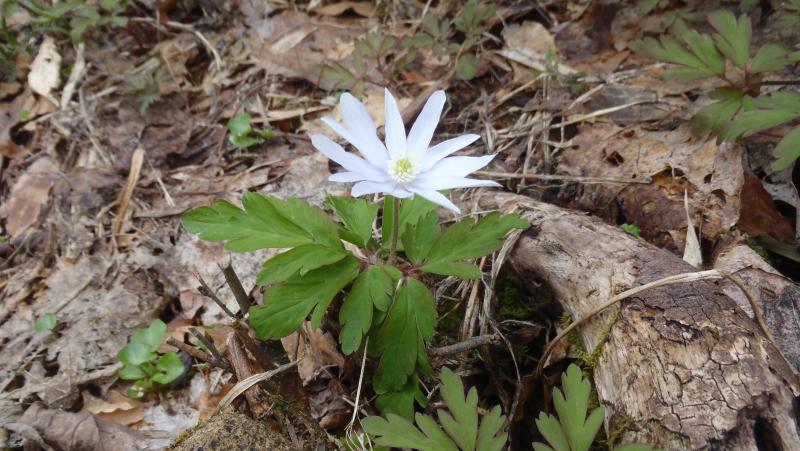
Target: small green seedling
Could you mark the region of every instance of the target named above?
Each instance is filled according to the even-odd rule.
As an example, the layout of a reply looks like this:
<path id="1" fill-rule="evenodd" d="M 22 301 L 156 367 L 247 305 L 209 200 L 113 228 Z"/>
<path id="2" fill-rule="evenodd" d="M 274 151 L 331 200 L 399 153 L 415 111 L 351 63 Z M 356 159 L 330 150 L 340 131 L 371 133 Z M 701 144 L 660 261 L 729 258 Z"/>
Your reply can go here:
<path id="1" fill-rule="evenodd" d="M 140 398 L 147 392 L 155 391 L 174 381 L 186 370 L 176 353 L 171 352 L 158 356 L 157 351 L 166 334 L 167 326 L 163 321 L 157 319 L 152 322 L 148 328 L 137 331 L 131 338 L 130 342 L 116 355 L 124 365 L 119 374 L 120 379 L 135 381 L 134 385 L 128 390 L 128 395 L 133 398 Z"/>
<path id="2" fill-rule="evenodd" d="M 40 332 L 50 331 L 54 329 L 58 322 L 57 316 L 52 313 L 47 313 L 37 320 L 34 327 L 35 327 L 36 332 Z"/>
<path id="3" fill-rule="evenodd" d="M 272 138 L 272 130 L 253 129 L 252 124 L 252 117 L 246 113 L 242 113 L 232 118 L 228 123 L 229 135 L 229 141 L 238 148 L 244 149 L 255 145 L 259 143 L 259 139 L 268 140 Z"/>
<path id="4" fill-rule="evenodd" d="M 641 230 L 639 226 L 635 224 L 625 223 L 624 223 L 619 226 L 625 232 L 634 236 L 639 237 L 641 236 Z"/>
<path id="5" fill-rule="evenodd" d="M 563 392 L 556 387 L 553 388 L 553 403 L 558 417 L 541 411 L 536 423 L 537 427 L 548 444 L 533 442 L 534 451 L 589 451 L 603 423 L 604 415 L 604 410 L 602 406 L 596 408 L 589 412 L 589 400 L 591 389 L 591 385 L 588 379 L 584 378 L 580 369 L 577 365 L 571 364 L 562 376 L 562 386 Z M 615 451 L 648 451 L 653 449 L 651 445 L 641 444 L 629 444 L 614 448 Z"/>

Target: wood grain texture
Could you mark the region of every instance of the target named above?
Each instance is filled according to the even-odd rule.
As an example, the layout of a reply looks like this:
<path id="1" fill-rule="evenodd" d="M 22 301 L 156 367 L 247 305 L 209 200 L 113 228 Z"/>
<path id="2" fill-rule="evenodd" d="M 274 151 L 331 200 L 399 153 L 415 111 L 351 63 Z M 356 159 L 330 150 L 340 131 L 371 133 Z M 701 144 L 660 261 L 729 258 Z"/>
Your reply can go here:
<path id="1" fill-rule="evenodd" d="M 594 373 L 594 380 L 601 403 L 606 407 L 606 430 L 622 430 L 622 443 L 645 442 L 666 449 L 800 449 L 800 434 L 796 418 L 795 399 L 800 391 L 800 382 L 791 367 L 755 324 L 723 290 L 719 282 L 702 281 L 656 288 L 622 302 L 620 317 L 609 333 Z M 508 261 L 523 278 L 542 281 L 548 285 L 558 302 L 574 318 L 579 318 L 617 293 L 671 275 L 696 271 L 677 256 L 653 246 L 595 218 L 508 193 L 490 193 L 479 199 L 482 207 L 516 211 L 529 220 L 533 226 L 521 236 Z M 596 347 L 612 313 L 607 311 L 579 328 L 579 335 L 585 348 L 590 351 Z"/>

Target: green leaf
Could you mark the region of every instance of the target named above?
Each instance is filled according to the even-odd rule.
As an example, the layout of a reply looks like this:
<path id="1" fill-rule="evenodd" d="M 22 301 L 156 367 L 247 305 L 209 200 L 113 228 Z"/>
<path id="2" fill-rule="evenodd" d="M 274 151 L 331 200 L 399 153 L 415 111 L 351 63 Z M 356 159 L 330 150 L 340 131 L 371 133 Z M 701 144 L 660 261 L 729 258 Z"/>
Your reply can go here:
<path id="1" fill-rule="evenodd" d="M 251 115 L 247 113 L 243 113 L 234 117 L 229 121 L 228 126 L 229 131 L 232 135 L 241 136 L 249 135 L 252 131 L 251 123 L 252 119 Z"/>
<path id="2" fill-rule="evenodd" d="M 156 363 L 156 368 L 159 372 L 153 376 L 151 380 L 163 385 L 169 384 L 183 374 L 185 368 L 176 353 L 171 352 L 161 356 Z"/>
<path id="3" fill-rule="evenodd" d="M 481 277 L 479 271 L 468 269 L 463 261 L 483 256 L 495 251 L 502 246 L 503 239 L 507 232 L 514 228 L 519 228 L 523 229 L 529 226 L 528 222 L 516 215 L 501 215 L 497 212 L 492 212 L 477 223 L 471 218 L 463 220 L 452 226 L 439 236 L 432 246 L 421 269 L 427 272 L 445 275 L 457 275 L 462 277 L 475 278 Z"/>
<path id="4" fill-rule="evenodd" d="M 370 329 L 372 325 L 373 307 L 385 312 L 390 305 L 393 286 L 392 279 L 382 266 L 371 266 L 357 277 L 339 312 L 339 319 L 343 326 L 339 338 L 343 354 L 348 355 L 357 350 L 360 346 L 362 338 Z"/>
<path id="5" fill-rule="evenodd" d="M 147 328 L 135 332 L 131 338 L 131 343 L 139 343 L 145 346 L 147 350 L 154 352 L 159 348 L 167 332 L 167 326 L 163 321 L 155 318 Z"/>
<path id="6" fill-rule="evenodd" d="M 306 244 L 295 247 L 288 251 L 275 256 L 265 262 L 257 277 L 257 284 L 262 285 L 269 285 L 287 280 L 298 273 L 302 276 L 312 270 L 332 264 L 344 258 L 349 253 L 340 249 L 331 249 L 319 244 Z"/>
<path id="7" fill-rule="evenodd" d="M 786 67 L 792 61 L 788 58 L 790 51 L 781 45 L 772 43 L 774 44 L 767 44 L 761 47 L 753 58 L 750 67 L 750 73 L 753 74 L 764 72 L 771 72 L 778 71 Z"/>
<path id="8" fill-rule="evenodd" d="M 495 406 L 482 420 L 479 429 L 477 441 L 475 449 L 481 451 L 501 451 L 507 442 L 508 438 L 508 433 L 501 430 L 505 425 L 506 421 L 505 417 L 501 414 L 501 410 L 500 406 Z"/>
<path id="9" fill-rule="evenodd" d="M 132 366 L 137 366 L 143 363 L 151 361 L 157 358 L 157 354 L 146 344 L 140 342 L 132 341 L 118 352 L 117 356 L 118 360 L 124 364 Z"/>
<path id="10" fill-rule="evenodd" d="M 744 93 L 738 90 L 730 89 L 734 93 L 728 93 L 727 90 L 717 89 L 712 93 L 712 97 L 718 96 L 725 96 L 720 100 L 710 104 L 701 109 L 693 118 L 693 130 L 695 134 L 701 135 L 711 131 L 718 134 L 730 123 L 732 119 L 742 108 Z"/>
<path id="11" fill-rule="evenodd" d="M 412 263 L 419 264 L 426 258 L 431 247 L 440 233 L 439 224 L 438 225 L 439 218 L 435 211 L 432 211 L 421 217 L 413 227 L 411 223 L 406 223 L 404 232 L 401 239 L 403 244 L 404 251 Z"/>
<path id="12" fill-rule="evenodd" d="M 432 295 L 426 286 L 416 279 L 410 278 L 398 289 L 388 315 L 377 334 L 372 354 L 381 356 L 374 384 L 376 392 L 381 393 L 400 390 L 406 383 L 408 376 L 414 373 L 421 347 L 432 339 L 436 321 L 436 312 Z"/>
<path id="13" fill-rule="evenodd" d="M 119 378 L 123 380 L 137 380 L 142 379 L 147 377 L 143 370 L 138 366 L 126 364 L 122 368 L 119 373 Z"/>
<path id="14" fill-rule="evenodd" d="M 635 224 L 625 223 L 620 225 L 620 228 L 627 233 L 632 235 L 635 236 L 640 237 L 641 235 L 641 231 L 640 227 Z"/>
<path id="15" fill-rule="evenodd" d="M 338 237 L 336 224 L 320 209 L 298 199 L 290 198 L 286 200 L 254 193 L 245 193 L 242 200 L 243 210 L 224 200 L 218 200 L 210 207 L 200 207 L 183 214 L 182 219 L 183 226 L 191 232 L 199 234 L 201 239 L 209 241 L 227 241 L 225 248 L 233 252 L 244 252 L 267 248 L 288 248 L 304 244 L 317 243 L 334 249 L 343 247 Z"/>
<path id="16" fill-rule="evenodd" d="M 419 218 L 438 208 L 438 205 L 425 199 L 420 196 L 414 196 L 401 202 L 399 221 L 399 229 L 401 232 L 405 230 L 407 224 L 415 225 L 419 220 Z M 393 203 L 400 201 L 392 196 L 386 196 L 384 203 L 384 208 L 382 222 L 382 239 L 384 246 L 388 248 L 390 243 L 393 224 L 392 220 L 393 212 Z M 402 243 L 401 239 L 398 241 L 398 248 Z"/>
<path id="17" fill-rule="evenodd" d="M 478 59 L 476 55 L 472 53 L 468 53 L 461 55 L 457 62 L 456 71 L 456 75 L 460 78 L 464 80 L 470 80 L 474 78 L 477 73 Z"/>
<path id="18" fill-rule="evenodd" d="M 591 390 L 590 382 L 584 378 L 580 369 L 577 365 L 571 364 L 562 376 L 562 384 L 563 392 L 557 388 L 553 388 L 553 401 L 555 409 L 558 415 L 558 419 L 551 415 L 541 412 L 536 422 L 538 428 L 549 444 L 556 451 L 588 451 L 592 444 L 602 424 L 603 418 L 603 407 L 596 407 L 587 417 L 589 397 Z M 534 443 L 534 449 L 548 449 L 541 447 L 545 445 Z"/>
<path id="19" fill-rule="evenodd" d="M 354 257 L 348 256 L 333 264 L 313 270 L 304 275 L 296 275 L 284 283 L 271 287 L 265 292 L 263 305 L 250 309 L 250 323 L 259 338 L 264 340 L 281 338 L 290 334 L 297 329 L 313 310 L 311 322 L 314 328 L 318 328 L 325 312 L 335 295 L 357 277 L 359 270 L 359 263 Z"/>
<path id="20" fill-rule="evenodd" d="M 429 451 L 449 450 L 459 451 L 500 451 L 507 443 L 507 434 L 502 430 L 506 422 L 497 405 L 478 425 L 477 391 L 472 387 L 465 398 L 462 380 L 447 368 L 443 368 L 441 376 L 442 383 L 441 388 L 442 398 L 448 410 L 441 409 L 437 411 L 442 427 L 437 424 L 432 417 L 419 413 L 415 414 L 416 428 L 407 418 L 391 413 L 387 414 L 386 418 L 369 417 L 362 421 L 363 428 L 369 435 L 376 436 L 377 445 L 398 448 L 408 448 Z"/>
<path id="21" fill-rule="evenodd" d="M 408 420 L 398 415 L 389 413 L 386 419 L 376 416 L 365 418 L 361 423 L 367 433 L 378 437 L 374 443 L 383 446 L 399 448 L 407 448 L 421 450 L 434 450 L 459 451 L 451 441 L 443 443 L 437 442 L 435 438 L 431 438 L 426 436 L 421 432 Z"/>
<path id="22" fill-rule="evenodd" d="M 797 117 L 797 113 L 791 111 L 781 110 L 754 110 L 744 112 L 737 115 L 728 127 L 724 131 L 721 136 L 725 139 L 732 139 L 741 136 L 747 136 L 779 125 L 789 121 Z"/>
<path id="23" fill-rule="evenodd" d="M 445 366 L 441 373 L 442 386 L 441 391 L 442 397 L 452 414 L 442 409 L 437 410 L 438 417 L 444 429 L 456 442 L 461 449 L 473 449 L 477 438 L 478 420 L 477 405 L 478 401 L 477 390 L 472 386 L 465 399 L 463 385 L 461 379 Z"/>
<path id="24" fill-rule="evenodd" d="M 415 400 L 424 407 L 427 403 L 427 399 L 421 391 L 419 387 L 419 379 L 415 374 L 408 378 L 406 385 L 399 391 L 388 392 L 379 395 L 376 401 L 376 405 L 380 412 L 384 415 L 391 413 L 401 416 L 409 420 L 413 419 L 414 415 L 414 404 Z"/>
<path id="25" fill-rule="evenodd" d="M 685 42 L 689 50 L 701 60 L 707 68 L 717 75 L 725 75 L 725 62 L 723 58 L 717 50 L 711 37 L 705 34 L 701 35 L 696 30 L 689 30 L 682 34 L 683 41 Z"/>
<path id="26" fill-rule="evenodd" d="M 631 42 L 627 45 L 636 52 L 654 59 L 679 65 L 686 66 L 665 72 L 664 76 L 668 78 L 691 79 L 719 75 L 719 64 L 717 60 L 704 61 L 702 57 L 697 55 L 683 46 L 674 38 L 668 35 L 662 35 L 659 42 L 652 38 Z M 696 37 L 689 39 L 699 48 L 705 49 L 706 38 Z"/>
<path id="27" fill-rule="evenodd" d="M 54 329 L 58 321 L 57 316 L 52 313 L 47 313 L 44 315 L 35 322 L 35 332 L 41 332 L 50 331 Z"/>
<path id="28" fill-rule="evenodd" d="M 800 125 L 791 131 L 778 143 L 773 152 L 778 161 L 773 162 L 773 167 L 776 171 L 785 169 L 791 165 L 800 155 Z"/>
<path id="29" fill-rule="evenodd" d="M 738 21 L 731 11 L 727 10 L 720 10 L 712 12 L 709 16 L 709 22 L 717 32 L 713 37 L 718 49 L 739 68 L 744 70 L 750 55 L 749 50 L 752 34 L 751 26 L 749 18 L 745 15 L 740 16 Z"/>
<path id="30" fill-rule="evenodd" d="M 361 247 L 365 247 L 372 237 L 373 227 L 377 216 L 378 206 L 362 199 L 358 199 L 350 197 L 328 196 L 326 200 L 326 204 L 331 207 L 343 222 L 347 233 L 341 235 L 342 238 Z"/>
<path id="31" fill-rule="evenodd" d="M 247 148 L 251 147 L 255 145 L 259 142 L 257 138 L 247 135 L 229 135 L 229 142 L 235 146 L 241 148 Z"/>

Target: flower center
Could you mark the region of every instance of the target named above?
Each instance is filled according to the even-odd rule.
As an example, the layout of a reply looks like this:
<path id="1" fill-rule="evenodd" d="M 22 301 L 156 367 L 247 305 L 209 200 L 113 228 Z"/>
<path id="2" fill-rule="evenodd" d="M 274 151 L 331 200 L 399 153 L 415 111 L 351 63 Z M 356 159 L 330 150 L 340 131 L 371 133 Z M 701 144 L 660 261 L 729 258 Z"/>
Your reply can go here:
<path id="1" fill-rule="evenodd" d="M 404 184 L 412 181 L 415 177 L 417 173 L 417 170 L 412 159 L 405 157 L 389 161 L 388 168 L 389 175 L 395 183 Z"/>

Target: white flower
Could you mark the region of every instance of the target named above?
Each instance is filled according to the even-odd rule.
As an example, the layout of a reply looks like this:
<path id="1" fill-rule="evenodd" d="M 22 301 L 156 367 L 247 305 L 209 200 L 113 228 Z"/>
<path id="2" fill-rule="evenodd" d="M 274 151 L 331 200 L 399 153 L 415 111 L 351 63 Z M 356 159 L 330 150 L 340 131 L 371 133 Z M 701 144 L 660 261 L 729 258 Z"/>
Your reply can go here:
<path id="1" fill-rule="evenodd" d="M 311 141 L 315 148 L 332 160 L 344 167 L 345 171 L 332 175 L 329 180 L 339 182 L 356 182 L 351 191 L 353 197 L 376 193 L 386 193 L 401 199 L 418 195 L 458 213 L 461 211 L 439 190 L 484 186 L 500 186 L 495 181 L 466 178 L 469 174 L 485 166 L 493 159 L 494 155 L 475 157 L 450 155 L 479 139 L 479 135 L 469 134 L 449 139 L 429 148 L 430 143 L 446 100 L 444 91 L 437 91 L 431 95 L 407 136 L 403 122 L 395 99 L 387 89 L 385 93 L 386 124 L 385 129 L 386 140 L 385 144 L 378 138 L 375 124 L 365 108 L 357 99 L 348 93 L 341 94 L 340 105 L 344 126 L 329 118 L 323 118 L 324 122 L 359 151 L 363 158 L 348 152 L 332 140 L 321 134 L 311 135 Z"/>

